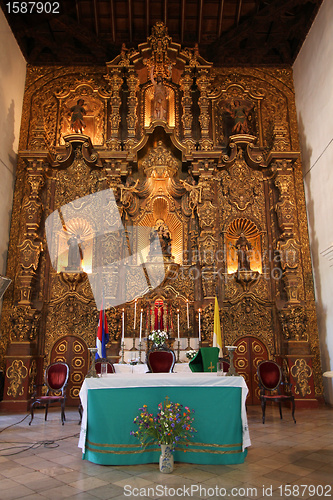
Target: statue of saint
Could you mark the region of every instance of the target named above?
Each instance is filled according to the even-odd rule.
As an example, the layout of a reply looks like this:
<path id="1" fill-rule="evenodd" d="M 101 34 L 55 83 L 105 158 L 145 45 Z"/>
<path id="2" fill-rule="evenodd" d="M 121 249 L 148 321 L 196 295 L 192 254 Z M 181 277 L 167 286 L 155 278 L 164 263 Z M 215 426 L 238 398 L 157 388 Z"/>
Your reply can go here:
<path id="1" fill-rule="evenodd" d="M 84 100 L 80 98 L 77 102 L 77 104 L 73 106 L 70 110 L 72 112 L 71 119 L 70 127 L 73 132 L 82 134 L 84 129 L 86 125 L 83 118 L 86 114 L 86 110 L 83 106 L 84 104 Z"/>
<path id="2" fill-rule="evenodd" d="M 65 270 L 80 271 L 83 258 L 83 252 L 80 238 L 75 235 L 71 235 L 67 242 L 69 248 L 68 253 L 68 265 Z"/>
<path id="3" fill-rule="evenodd" d="M 163 83 L 163 79 L 161 75 L 157 76 L 156 81 L 153 74 L 153 67 L 151 70 L 151 80 L 154 86 L 153 109 L 152 119 L 158 119 L 166 121 L 167 119 L 167 110 L 168 90 Z"/>
<path id="4" fill-rule="evenodd" d="M 241 104 L 240 100 L 235 100 L 233 108 L 229 110 L 230 114 L 234 120 L 234 124 L 232 130 L 232 134 L 243 134 L 241 133 L 248 134 L 249 132 L 249 126 L 248 117 L 250 112 L 253 108 L 253 106 L 247 107 Z"/>
<path id="5" fill-rule="evenodd" d="M 236 250 L 237 248 L 238 264 L 238 270 L 241 271 L 247 270 L 251 270 L 249 258 L 249 252 L 252 248 L 251 244 L 250 243 L 245 236 L 243 232 L 241 232 L 240 235 L 235 244 Z"/>

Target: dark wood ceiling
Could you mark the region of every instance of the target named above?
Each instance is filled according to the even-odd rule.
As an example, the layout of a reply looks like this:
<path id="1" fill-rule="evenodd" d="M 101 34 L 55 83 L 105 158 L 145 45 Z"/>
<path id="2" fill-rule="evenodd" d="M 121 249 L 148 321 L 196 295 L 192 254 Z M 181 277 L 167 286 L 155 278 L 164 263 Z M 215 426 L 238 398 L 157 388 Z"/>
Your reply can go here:
<path id="1" fill-rule="evenodd" d="M 102 65 L 111 60 L 118 54 L 123 42 L 129 48 L 144 42 L 151 33 L 151 27 L 158 21 L 164 22 L 172 39 L 186 47 L 192 47 L 198 41 L 200 53 L 203 57 L 217 65 L 276 65 L 293 63 L 323 0 L 141 0 L 59 0 L 59 14 L 32 13 L 20 14 L 8 13 L 8 1 L 0 0 L 0 4 L 27 62 L 34 65 Z M 56 4 L 57 2 L 43 0 L 43 4 Z M 33 3 L 27 2 L 29 9 Z"/>

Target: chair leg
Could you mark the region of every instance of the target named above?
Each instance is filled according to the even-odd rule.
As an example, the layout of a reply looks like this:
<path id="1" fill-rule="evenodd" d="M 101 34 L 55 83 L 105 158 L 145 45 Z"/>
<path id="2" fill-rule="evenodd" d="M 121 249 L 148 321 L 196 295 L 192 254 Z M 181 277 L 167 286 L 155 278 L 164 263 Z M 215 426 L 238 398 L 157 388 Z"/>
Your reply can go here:
<path id="1" fill-rule="evenodd" d="M 45 410 L 45 421 L 47 421 L 48 409 L 48 405 L 49 407 L 48 403 L 46 403 Z"/>
<path id="2" fill-rule="evenodd" d="M 30 426 L 34 417 L 34 404 L 36 403 L 32 403 L 30 406 L 30 409 L 31 419 L 29 423 Z"/>
<path id="3" fill-rule="evenodd" d="M 278 404 L 279 404 L 280 419 L 282 419 L 282 409 L 280 401 Z"/>
<path id="4" fill-rule="evenodd" d="M 62 425 L 64 425 L 64 421 L 66 420 L 65 413 L 65 403 L 64 400 L 61 404 L 61 417 Z"/>
<path id="5" fill-rule="evenodd" d="M 295 403 L 294 399 L 291 400 L 292 408 L 292 417 L 294 421 L 295 425 L 296 424 L 295 415 L 294 416 L 295 410 Z"/>
<path id="6" fill-rule="evenodd" d="M 262 416 L 262 420 L 263 424 L 265 423 L 265 415 L 266 401 L 263 399 L 261 399 Z"/>

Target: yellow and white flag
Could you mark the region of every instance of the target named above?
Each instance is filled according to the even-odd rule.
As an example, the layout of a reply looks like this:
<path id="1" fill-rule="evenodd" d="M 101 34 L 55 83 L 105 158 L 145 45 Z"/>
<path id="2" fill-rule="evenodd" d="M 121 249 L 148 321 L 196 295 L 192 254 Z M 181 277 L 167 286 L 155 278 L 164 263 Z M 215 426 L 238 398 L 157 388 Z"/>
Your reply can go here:
<path id="1" fill-rule="evenodd" d="M 219 352 L 219 356 L 223 356 L 222 342 L 221 331 L 220 321 L 219 308 L 217 297 L 215 297 L 214 316 L 214 324 L 213 343 L 213 347 L 219 347 L 220 351 Z"/>

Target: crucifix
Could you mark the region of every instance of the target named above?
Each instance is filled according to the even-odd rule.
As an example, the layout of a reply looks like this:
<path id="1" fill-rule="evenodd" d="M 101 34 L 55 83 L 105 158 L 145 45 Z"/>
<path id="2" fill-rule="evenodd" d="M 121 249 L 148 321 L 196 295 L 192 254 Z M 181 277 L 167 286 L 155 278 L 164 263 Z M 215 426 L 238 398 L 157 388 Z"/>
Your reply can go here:
<path id="1" fill-rule="evenodd" d="M 215 368 L 216 367 L 212 365 L 212 361 L 210 364 L 210 366 L 208 366 L 208 370 L 212 371 L 211 372 L 212 374 L 212 372 Z"/>

